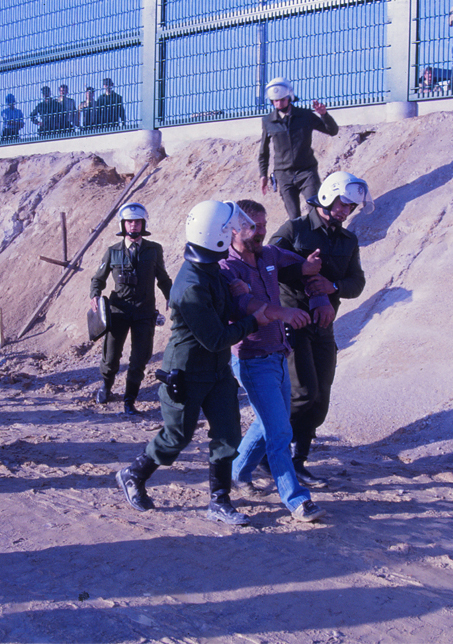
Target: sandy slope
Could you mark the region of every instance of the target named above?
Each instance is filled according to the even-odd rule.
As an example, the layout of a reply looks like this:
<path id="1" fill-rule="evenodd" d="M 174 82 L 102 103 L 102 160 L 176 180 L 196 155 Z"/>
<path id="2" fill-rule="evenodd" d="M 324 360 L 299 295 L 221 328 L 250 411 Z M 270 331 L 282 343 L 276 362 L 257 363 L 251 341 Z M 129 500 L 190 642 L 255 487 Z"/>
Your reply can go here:
<path id="1" fill-rule="evenodd" d="M 322 176 L 339 168 L 366 177 L 377 205 L 372 216 L 356 216 L 349 225 L 359 235 L 367 285 L 360 299 L 343 302 L 335 328 L 340 352 L 331 410 L 313 452 L 312 469 L 331 477 L 330 489 L 314 491 L 314 498 L 328 510 L 327 520 L 316 526 L 297 525 L 288 516 L 269 481 L 259 481 L 270 494 L 260 501 L 235 498 L 253 518 L 251 528 L 234 529 L 206 522 L 207 488 L 206 432 L 203 419 L 195 441 L 172 468 L 159 470 L 149 485 L 158 510 L 141 516 L 126 508 L 112 478 L 120 463 L 129 461 L 161 425 L 154 370 L 168 335 L 168 325 L 157 331 L 155 361 L 151 363 L 138 404 L 143 413 L 136 421 L 120 414 L 124 372 L 118 377 L 115 400 L 100 411 L 92 401 L 98 378 L 99 345 L 87 344 L 85 325 L 89 282 L 106 245 L 113 242 L 117 226 L 113 222 L 86 254 L 81 267 L 26 338 L 16 342 L 17 332 L 59 276 L 61 269 L 39 261 L 38 254 L 61 258 L 59 212 L 67 212 L 70 256 L 75 253 L 130 180 L 93 155 L 51 155 L 0 161 L 1 304 L 8 343 L 0 354 L 1 405 L 0 480 L 2 598 L 1 642 L 213 642 L 300 643 L 450 642 L 453 623 L 451 508 L 453 479 L 451 301 L 447 294 L 452 270 L 452 115 L 440 113 L 398 123 L 342 128 L 338 138 L 315 138 Z M 184 242 L 184 219 L 191 206 L 205 198 L 234 199 L 249 197 L 265 201 L 271 233 L 286 219 L 278 195 L 260 197 L 256 161 L 258 141 L 250 139 L 239 142 L 215 140 L 192 143 L 151 170 L 132 196 L 150 207 L 152 237 L 163 244 L 169 273 L 176 275 Z M 244 430 L 250 420 L 250 410 L 243 399 Z"/>

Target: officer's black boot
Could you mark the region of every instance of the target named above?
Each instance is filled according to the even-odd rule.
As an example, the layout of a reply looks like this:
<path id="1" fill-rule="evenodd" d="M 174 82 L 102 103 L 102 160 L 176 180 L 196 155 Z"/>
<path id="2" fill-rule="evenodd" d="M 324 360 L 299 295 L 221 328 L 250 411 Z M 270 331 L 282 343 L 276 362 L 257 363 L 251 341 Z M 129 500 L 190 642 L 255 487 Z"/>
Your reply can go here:
<path id="1" fill-rule="evenodd" d="M 305 485 L 319 488 L 328 487 L 328 479 L 314 476 L 305 466 L 305 462 L 308 456 L 309 449 L 311 444 L 312 439 L 311 437 L 301 441 L 293 441 L 291 444 L 291 454 L 294 467 L 298 480 Z"/>
<path id="2" fill-rule="evenodd" d="M 230 501 L 229 495 L 231 488 L 231 477 L 232 463 L 223 461 L 217 464 L 209 463 L 209 479 L 211 500 L 208 508 L 207 519 L 214 521 L 221 521 L 233 525 L 247 525 L 251 522 L 246 515 L 238 512 L 232 505 Z"/>
<path id="3" fill-rule="evenodd" d="M 151 499 L 147 494 L 146 489 L 146 481 L 159 466 L 143 452 L 135 460 L 130 466 L 117 472 L 116 476 L 116 480 L 119 486 L 123 491 L 129 504 L 135 509 L 142 512 L 154 508 L 154 505 Z"/>
<path id="4" fill-rule="evenodd" d="M 111 391 L 111 387 L 113 386 L 114 379 L 104 378 L 103 380 L 103 384 L 96 394 L 96 402 L 99 404 L 106 404 L 110 396 Z"/>
<path id="5" fill-rule="evenodd" d="M 138 413 L 134 405 L 137 396 L 139 391 L 140 385 L 139 385 L 128 380 L 126 380 L 126 388 L 124 396 L 124 412 L 130 415 L 134 415 Z"/>

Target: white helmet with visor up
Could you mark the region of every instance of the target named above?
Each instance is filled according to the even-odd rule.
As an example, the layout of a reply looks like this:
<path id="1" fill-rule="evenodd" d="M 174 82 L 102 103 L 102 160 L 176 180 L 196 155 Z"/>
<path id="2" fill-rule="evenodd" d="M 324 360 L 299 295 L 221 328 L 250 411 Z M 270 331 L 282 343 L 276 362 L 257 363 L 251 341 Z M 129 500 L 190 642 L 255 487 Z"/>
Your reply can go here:
<path id="1" fill-rule="evenodd" d="M 288 96 L 293 103 L 295 100 L 295 96 L 292 84 L 286 78 L 280 77 L 276 77 L 269 82 L 266 86 L 266 95 L 269 100 L 273 101 L 282 99 Z"/>
<path id="2" fill-rule="evenodd" d="M 201 262 L 211 262 L 218 261 L 228 253 L 228 249 L 231 242 L 233 230 L 239 232 L 244 229 L 255 230 L 255 223 L 239 207 L 235 202 L 221 202 L 213 200 L 209 200 L 200 203 L 193 207 L 188 216 L 186 223 L 186 237 L 188 245 L 197 247 L 197 258 L 186 255 L 186 258 Z"/>
<path id="3" fill-rule="evenodd" d="M 337 197 L 340 197 L 341 202 L 345 204 L 354 204 L 354 210 L 356 206 L 361 206 L 361 211 L 365 214 L 370 214 L 374 209 L 374 204 L 367 185 L 365 181 L 347 172 L 339 171 L 333 173 L 327 177 L 321 186 L 316 197 L 307 200 L 311 205 L 320 206 L 329 210 Z"/>
<path id="4" fill-rule="evenodd" d="M 146 208 L 142 204 L 135 202 L 131 202 L 123 205 L 119 210 L 117 216 L 119 221 L 120 233 L 117 234 L 123 237 L 126 233 L 124 223 L 127 220 L 143 220 L 142 231 L 140 234 L 134 233 L 135 236 L 145 235 L 146 236 L 151 234 L 145 230 L 148 219 L 148 214 Z"/>

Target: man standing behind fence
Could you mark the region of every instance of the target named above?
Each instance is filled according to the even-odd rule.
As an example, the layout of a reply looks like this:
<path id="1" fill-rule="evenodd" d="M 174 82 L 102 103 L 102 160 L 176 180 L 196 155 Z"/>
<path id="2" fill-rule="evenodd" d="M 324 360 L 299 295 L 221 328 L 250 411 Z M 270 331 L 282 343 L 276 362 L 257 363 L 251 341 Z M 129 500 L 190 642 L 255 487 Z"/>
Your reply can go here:
<path id="1" fill-rule="evenodd" d="M 32 122 L 36 125 L 38 125 L 38 135 L 42 137 L 51 134 L 59 129 L 61 113 L 62 112 L 61 107 L 57 100 L 51 97 L 51 89 L 47 86 L 43 86 L 41 90 L 44 99 L 36 105 L 30 116 Z"/>
<path id="2" fill-rule="evenodd" d="M 321 182 L 317 170 L 317 162 L 312 147 L 312 131 L 316 130 L 334 137 L 338 132 L 338 126 L 334 119 L 328 114 L 325 105 L 316 101 L 312 103 L 317 116 L 311 110 L 296 107 L 292 104 L 296 100 L 292 85 L 286 78 L 278 77 L 269 82 L 266 87 L 266 93 L 275 109 L 262 119 L 262 136 L 259 157 L 260 181 L 263 194 L 267 194 L 270 142 L 272 138 L 274 150 L 274 172 L 288 215 L 291 220 L 301 216 L 300 193 L 307 199 L 317 194 Z"/>
<path id="3" fill-rule="evenodd" d="M 88 131 L 93 129 L 96 125 L 96 107 L 94 97 L 94 88 L 87 85 L 85 93 L 86 97 L 85 101 L 81 102 L 78 109 L 79 117 L 79 125 L 83 131 Z"/>
<path id="4" fill-rule="evenodd" d="M 59 96 L 57 100 L 60 106 L 62 113 L 60 119 L 60 129 L 66 133 L 73 132 L 75 127 L 79 125 L 78 113 L 74 99 L 68 97 L 69 89 L 65 83 L 59 86 Z"/>
<path id="5" fill-rule="evenodd" d="M 97 125 L 102 128 L 107 128 L 115 126 L 119 126 L 120 119 L 124 128 L 126 120 L 125 111 L 122 98 L 119 94 L 113 91 L 114 83 L 110 78 L 105 78 L 103 81 L 104 93 L 96 100 L 97 116 Z"/>
<path id="6" fill-rule="evenodd" d="M 1 114 L 3 121 L 3 126 L 1 140 L 3 142 L 13 142 L 19 140 L 19 132 L 24 126 L 23 112 L 15 107 L 15 98 L 13 94 L 8 94 L 5 100 L 7 107 L 3 110 Z"/>

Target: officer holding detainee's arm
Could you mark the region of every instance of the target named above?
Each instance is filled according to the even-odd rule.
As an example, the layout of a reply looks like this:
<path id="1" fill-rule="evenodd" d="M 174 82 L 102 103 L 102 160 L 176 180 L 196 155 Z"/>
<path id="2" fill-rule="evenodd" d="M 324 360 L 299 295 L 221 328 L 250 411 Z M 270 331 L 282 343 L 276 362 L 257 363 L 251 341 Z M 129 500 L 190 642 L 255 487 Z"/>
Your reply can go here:
<path id="1" fill-rule="evenodd" d="M 346 172 L 334 172 L 325 179 L 316 195 L 307 201 L 312 207 L 308 215 L 286 223 L 270 238 L 270 243 L 306 258 L 319 248 L 322 265 L 319 274 L 310 277 L 307 282 L 285 278 L 279 273 L 281 303 L 285 306 L 296 307 L 309 312 L 309 298 L 318 293 L 326 293 L 336 313 L 342 298 L 357 298 L 365 287 L 365 276 L 361 266 L 358 241 L 356 235 L 342 226 L 356 208 L 366 215 L 375 209 L 367 184 L 364 180 Z M 335 373 L 337 349 L 335 341 L 333 324 L 324 327 L 313 320 L 312 324 L 293 331 L 293 351 L 287 359 L 291 382 L 291 423 L 293 431 L 292 454 L 295 471 L 301 483 L 310 486 L 325 486 L 327 481 L 316 476 L 305 467 L 312 441 L 316 434 L 316 429 L 324 423 L 329 407 L 330 393 Z"/>
<path id="2" fill-rule="evenodd" d="M 151 234 L 146 230 L 148 215 L 143 205 L 138 203 L 128 203 L 121 207 L 118 214 L 122 241 L 108 248 L 96 273 L 91 281 L 91 306 L 96 312 L 99 297 L 106 286 L 108 275 L 112 273 L 115 286 L 109 297 L 111 313 L 111 328 L 105 336 L 100 370 L 104 383 L 97 393 L 96 400 L 100 405 L 108 402 L 115 377 L 118 372 L 122 353 L 127 334 L 131 332 L 131 350 L 124 397 L 124 411 L 129 414 L 137 414 L 134 404 L 144 375 L 144 370 L 152 355 L 156 317 L 155 288 L 155 281 L 168 301 L 172 282 L 165 269 L 162 245 L 142 238 Z"/>
<path id="3" fill-rule="evenodd" d="M 164 426 L 131 465 L 117 472 L 116 479 L 129 504 L 138 511 L 145 511 L 154 507 L 146 491 L 146 481 L 160 465 L 170 466 L 192 439 L 202 409 L 209 424 L 209 478 L 211 499 L 208 511 L 208 519 L 238 525 L 249 524 L 249 517 L 236 511 L 230 501 L 232 461 L 235 457 L 241 438 L 240 417 L 237 393 L 238 386 L 229 364 L 231 353 L 230 347 L 269 322 L 263 313 L 266 306 L 234 323 L 228 324 L 234 314 L 232 301 L 226 280 L 221 276 L 218 261 L 227 256 L 233 230 L 255 227 L 253 221 L 233 202 L 221 202 L 210 200 L 196 205 L 189 214 L 186 225 L 185 260 L 175 280 L 170 297 L 172 334 L 164 353 L 162 371 L 155 374 L 164 382 L 159 390 Z"/>

